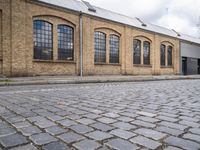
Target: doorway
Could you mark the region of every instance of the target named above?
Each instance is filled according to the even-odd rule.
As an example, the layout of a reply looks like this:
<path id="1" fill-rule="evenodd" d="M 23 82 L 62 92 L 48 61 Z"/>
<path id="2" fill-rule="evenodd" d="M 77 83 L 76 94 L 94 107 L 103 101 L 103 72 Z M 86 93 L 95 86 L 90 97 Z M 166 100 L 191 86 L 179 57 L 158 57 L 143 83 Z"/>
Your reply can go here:
<path id="1" fill-rule="evenodd" d="M 182 71 L 183 75 L 187 75 L 187 58 L 186 57 L 182 57 Z"/>

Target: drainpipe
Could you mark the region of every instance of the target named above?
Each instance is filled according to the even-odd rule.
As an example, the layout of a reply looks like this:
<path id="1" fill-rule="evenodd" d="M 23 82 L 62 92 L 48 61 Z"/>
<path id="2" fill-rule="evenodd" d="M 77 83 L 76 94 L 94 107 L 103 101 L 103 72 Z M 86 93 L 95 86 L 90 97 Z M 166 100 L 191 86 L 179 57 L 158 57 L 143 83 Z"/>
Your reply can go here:
<path id="1" fill-rule="evenodd" d="M 83 74 L 83 25 L 82 12 L 80 12 L 80 75 L 82 78 Z"/>

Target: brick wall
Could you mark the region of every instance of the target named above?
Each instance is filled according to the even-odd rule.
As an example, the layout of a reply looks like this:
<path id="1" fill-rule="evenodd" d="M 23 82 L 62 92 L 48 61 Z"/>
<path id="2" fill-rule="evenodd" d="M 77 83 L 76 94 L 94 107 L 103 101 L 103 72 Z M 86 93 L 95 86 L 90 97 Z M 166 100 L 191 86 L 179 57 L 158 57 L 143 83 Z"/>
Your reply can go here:
<path id="1" fill-rule="evenodd" d="M 28 0 L 0 0 L 1 3 L 0 8 L 2 11 L 2 39 L 3 61 L 3 74 L 9 76 L 21 76 L 44 75 L 78 75 L 80 70 L 79 49 L 79 14 L 75 12 L 65 10 L 60 8 L 49 6 Z M 161 74 L 175 74 L 179 73 L 179 41 L 176 39 L 131 27 L 105 20 L 93 17 L 87 15 L 83 15 L 83 70 L 84 75 L 109 74 L 129 74 L 133 75 L 154 74 L 158 75 Z M 33 60 L 33 19 L 40 19 L 48 21 L 53 24 L 53 60 L 49 61 Z M 102 64 L 94 64 L 94 31 L 102 31 L 108 36 L 113 33 L 119 35 L 120 39 L 120 64 L 109 64 L 109 38 L 107 38 L 106 63 Z M 72 26 L 74 29 L 74 61 L 71 62 L 67 61 L 59 61 L 57 58 L 57 31 L 56 29 L 57 25 L 63 23 Z M 140 41 L 147 40 L 151 43 L 150 65 L 133 65 L 133 39 L 136 38 L 142 40 Z M 163 42 L 170 42 L 173 46 L 173 67 L 160 67 L 160 44 Z"/>

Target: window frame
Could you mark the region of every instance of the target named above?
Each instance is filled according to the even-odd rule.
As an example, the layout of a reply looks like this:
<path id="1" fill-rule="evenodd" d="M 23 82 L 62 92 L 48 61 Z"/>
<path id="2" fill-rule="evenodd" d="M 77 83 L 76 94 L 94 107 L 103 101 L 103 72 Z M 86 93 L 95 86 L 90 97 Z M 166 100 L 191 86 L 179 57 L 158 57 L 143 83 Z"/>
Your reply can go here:
<path id="1" fill-rule="evenodd" d="M 172 67 L 173 66 L 173 47 L 170 45 L 167 46 L 167 66 Z M 169 61 L 169 50 L 171 50 L 171 57 L 170 57 L 171 58 L 170 61 Z M 170 47 L 171 49 L 169 49 Z M 170 62 L 170 63 L 169 62 Z"/>
<path id="2" fill-rule="evenodd" d="M 53 36 L 54 38 L 53 33 L 53 24 L 50 22 L 46 20 L 39 19 L 35 19 L 34 21 L 33 19 L 33 59 L 36 60 L 43 60 L 47 61 L 49 60 L 53 60 Z M 46 23 L 50 26 L 45 26 L 43 27 L 48 28 L 50 27 L 51 30 L 44 30 L 44 29 L 40 31 L 36 31 L 39 30 L 37 26 L 37 23 L 35 22 L 41 22 L 45 24 Z M 50 49 L 47 52 L 49 53 L 50 51 L 50 55 L 43 55 L 41 54 L 45 52 L 43 51 L 47 49 Z M 46 46 L 36 46 L 37 43 L 41 45 L 51 45 L 50 47 Z M 39 43 L 38 41 L 37 41 L 38 39 L 41 40 Z M 37 53 L 40 53 L 40 55 L 37 55 Z M 44 41 L 47 41 L 49 42 L 45 42 Z M 51 33 L 51 35 L 48 34 Z M 41 37 L 46 37 L 44 38 Z M 35 25 L 36 23 L 36 27 Z M 41 42 L 42 40 L 43 42 L 42 42 Z"/>
<path id="3" fill-rule="evenodd" d="M 57 24 L 57 51 L 58 49 L 57 54 L 58 54 L 57 59 L 63 61 L 61 60 L 66 61 L 74 61 L 74 51 L 75 47 L 74 42 L 75 42 L 74 37 L 75 37 L 74 35 L 75 31 L 74 33 L 74 27 L 70 26 L 66 24 Z M 72 39 L 72 49 L 68 48 L 70 49 L 65 48 L 67 49 L 63 49 L 61 50 L 66 50 L 66 51 L 70 50 L 72 51 L 71 53 L 71 59 L 67 59 L 69 58 L 70 58 L 70 57 L 66 57 L 65 59 L 65 57 L 60 55 L 60 53 L 64 53 L 62 52 L 60 52 L 58 51 L 62 49 L 58 47 L 61 46 L 59 45 L 59 41 L 62 41 L 60 40 L 59 40 L 60 36 L 59 35 L 59 27 L 63 27 L 63 26 L 68 28 L 72 30 L 71 36 L 72 36 L 70 39 L 71 41 Z M 66 41 L 64 41 L 63 40 L 64 44 L 60 44 L 64 46 L 65 46 L 65 43 L 65 42 L 67 43 L 69 39 L 67 39 L 66 40 Z M 67 35 L 68 37 L 68 34 Z"/>
<path id="4" fill-rule="evenodd" d="M 107 43 L 107 37 L 106 33 L 99 31 L 95 31 L 94 34 L 94 63 L 106 63 L 106 51 L 107 45 L 106 47 Z M 103 45 L 103 48 L 100 47 Z M 95 42 L 98 41 L 98 43 Z M 100 38 L 103 37 L 102 39 Z M 97 36 L 98 34 L 98 38 Z"/>
<path id="5" fill-rule="evenodd" d="M 148 41 L 143 41 L 143 64 L 146 65 L 150 65 L 151 63 L 150 56 L 151 58 L 151 43 Z M 148 55 L 146 58 L 145 53 L 146 55 L 145 50 L 145 43 L 149 44 L 148 45 Z M 147 50 L 146 49 L 146 51 L 147 51 Z"/>
<path id="6" fill-rule="evenodd" d="M 110 34 L 109 37 L 109 63 L 114 64 L 119 64 L 120 62 L 119 58 L 120 56 L 120 36 L 119 36 L 115 34 Z M 112 41 L 113 43 L 118 42 L 117 44 L 119 44 L 117 46 L 112 44 L 111 45 Z M 117 51 L 117 54 L 116 58 L 113 56 L 111 56 L 115 54 L 113 53 L 116 53 Z M 117 39 L 119 41 L 113 41 Z"/>
<path id="7" fill-rule="evenodd" d="M 138 39 L 134 39 L 133 42 L 133 64 L 137 64 L 135 65 L 141 64 L 141 53 L 142 45 L 142 41 Z M 136 53 L 135 49 L 138 47 L 135 47 L 135 42 L 139 43 L 139 49 L 137 53 Z M 139 54 L 139 56 L 136 56 L 136 54 Z M 138 62 L 135 61 L 138 59 Z"/>
<path id="8" fill-rule="evenodd" d="M 160 66 L 166 66 L 166 45 L 165 44 L 161 44 L 160 47 Z M 164 49 L 162 49 L 163 46 Z M 163 51 L 162 52 L 162 50 L 163 50 Z M 163 58 L 164 58 L 164 59 L 163 60 Z"/>

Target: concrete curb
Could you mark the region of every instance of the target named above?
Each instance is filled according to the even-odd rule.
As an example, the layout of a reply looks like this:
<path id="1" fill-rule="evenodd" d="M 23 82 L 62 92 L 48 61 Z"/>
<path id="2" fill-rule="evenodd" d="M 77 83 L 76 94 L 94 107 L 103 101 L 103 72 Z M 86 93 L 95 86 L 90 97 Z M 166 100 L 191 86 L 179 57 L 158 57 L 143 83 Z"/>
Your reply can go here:
<path id="1" fill-rule="evenodd" d="M 106 83 L 123 82 L 139 82 L 156 81 L 173 80 L 196 80 L 200 79 L 200 77 L 168 77 L 164 78 L 138 78 L 134 79 L 128 78 L 122 79 L 124 78 L 118 79 L 94 79 L 90 80 L 86 79 L 80 80 L 49 80 L 39 81 L 35 80 L 29 81 L 18 81 L 12 80 L 8 82 L 0 82 L 0 86 L 12 86 L 29 85 L 40 85 L 57 84 L 81 84 L 98 83 Z"/>

